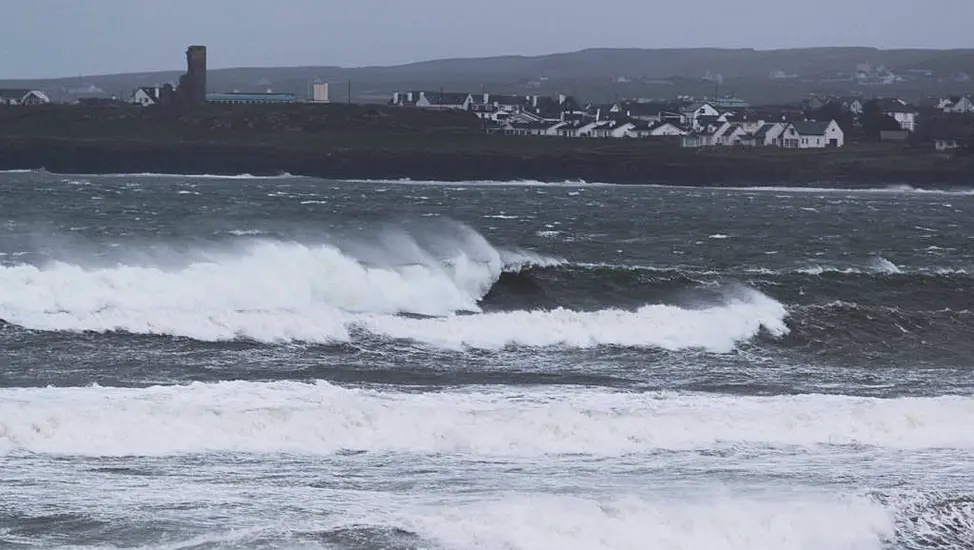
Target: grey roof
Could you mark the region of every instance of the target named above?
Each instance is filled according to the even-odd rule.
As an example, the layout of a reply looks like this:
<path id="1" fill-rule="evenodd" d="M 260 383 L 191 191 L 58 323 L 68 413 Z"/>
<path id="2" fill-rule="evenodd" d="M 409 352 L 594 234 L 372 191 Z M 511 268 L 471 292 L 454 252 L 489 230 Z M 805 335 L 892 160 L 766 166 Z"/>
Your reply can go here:
<path id="1" fill-rule="evenodd" d="M 469 93 L 439 92 L 424 92 L 425 97 L 430 104 L 435 105 L 460 105 L 464 103 L 470 95 Z"/>
<path id="2" fill-rule="evenodd" d="M 768 133 L 775 125 L 766 123 L 759 128 L 757 130 L 754 134 L 755 139 L 762 139 L 762 140 L 766 138 Z"/>
<path id="3" fill-rule="evenodd" d="M 825 135 L 825 134 L 830 122 L 808 121 L 801 121 L 792 123 L 796 130 L 801 135 Z"/>

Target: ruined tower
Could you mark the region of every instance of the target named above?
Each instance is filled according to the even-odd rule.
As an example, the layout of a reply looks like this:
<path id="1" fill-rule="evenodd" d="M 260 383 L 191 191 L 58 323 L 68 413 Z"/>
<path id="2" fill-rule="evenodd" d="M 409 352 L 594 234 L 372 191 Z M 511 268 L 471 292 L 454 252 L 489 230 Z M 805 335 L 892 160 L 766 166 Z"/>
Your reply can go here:
<path id="1" fill-rule="evenodd" d="M 206 75 L 207 71 L 206 52 L 206 47 L 199 45 L 189 46 L 186 52 L 187 64 L 187 72 L 180 77 L 178 89 L 176 91 L 176 103 L 183 105 L 196 105 L 204 103 L 206 99 Z"/>
<path id="2" fill-rule="evenodd" d="M 189 103 L 196 104 L 204 103 L 206 98 L 207 62 L 207 54 L 206 47 L 201 45 L 193 45 L 188 48 L 186 53 L 187 63 L 186 83 L 187 87 L 186 94 Z"/>

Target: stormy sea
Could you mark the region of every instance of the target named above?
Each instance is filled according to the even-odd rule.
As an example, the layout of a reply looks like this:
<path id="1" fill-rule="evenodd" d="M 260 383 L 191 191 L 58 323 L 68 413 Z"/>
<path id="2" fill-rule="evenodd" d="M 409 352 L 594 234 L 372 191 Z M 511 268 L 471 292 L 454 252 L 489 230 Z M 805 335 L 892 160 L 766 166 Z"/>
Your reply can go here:
<path id="1" fill-rule="evenodd" d="M 487 182 L 337 181 L 282 176 L 277 178 L 139 175 L 75 176 L 28 171 L 0 173 L 0 548 L 563 549 L 768 550 L 971 549 L 974 535 L 974 193 L 960 191 L 696 188 Z"/>

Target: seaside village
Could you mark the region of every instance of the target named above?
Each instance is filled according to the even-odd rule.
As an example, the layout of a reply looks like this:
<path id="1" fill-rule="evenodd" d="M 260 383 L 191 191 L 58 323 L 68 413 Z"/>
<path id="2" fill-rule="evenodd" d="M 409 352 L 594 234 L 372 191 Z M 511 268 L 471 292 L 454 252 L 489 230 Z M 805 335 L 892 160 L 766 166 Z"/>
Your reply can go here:
<path id="1" fill-rule="evenodd" d="M 905 141 L 917 132 L 921 113 L 927 113 L 931 131 L 926 135 L 938 151 L 955 149 L 969 142 L 971 135 L 964 122 L 974 111 L 974 102 L 970 97 L 932 98 L 919 107 L 899 98 L 874 98 L 810 97 L 797 106 L 753 107 L 740 99 L 731 97 L 696 100 L 690 97 L 680 97 L 672 101 L 650 100 L 627 100 L 609 104 L 581 104 L 569 96 L 550 97 L 531 95 L 480 94 L 410 91 L 394 93 L 388 104 L 400 107 L 470 111 L 482 119 L 486 131 L 519 136 L 544 136 L 570 138 L 633 139 L 657 138 L 674 140 L 684 147 L 774 147 L 792 149 L 841 148 L 847 143 L 846 132 L 836 119 L 809 116 L 818 113 L 837 113 L 860 128 L 869 115 L 883 141 Z"/>
<path id="2" fill-rule="evenodd" d="M 968 96 L 928 98 L 918 105 L 896 98 L 830 97 L 810 96 L 797 106 L 754 107 L 735 97 L 696 98 L 682 96 L 672 100 L 631 99 L 609 104 L 583 103 L 567 95 L 556 96 L 408 91 L 393 93 L 387 104 L 399 108 L 465 111 L 482 119 L 484 132 L 516 136 L 588 139 L 645 139 L 670 140 L 686 148 L 715 147 L 774 147 L 786 149 L 840 148 L 865 134 L 886 141 L 915 141 L 942 151 L 972 148 L 974 129 L 974 101 Z M 329 103 L 328 82 L 313 82 L 305 99 L 293 93 L 249 92 L 211 93 L 207 86 L 207 47 L 195 45 L 186 50 L 187 72 L 175 83 L 134 89 L 128 99 L 78 96 L 71 102 L 84 105 L 117 105 L 127 103 L 148 108 L 161 105 L 213 103 L 238 104 Z M 0 105 L 33 106 L 52 102 L 43 90 L 0 89 Z"/>

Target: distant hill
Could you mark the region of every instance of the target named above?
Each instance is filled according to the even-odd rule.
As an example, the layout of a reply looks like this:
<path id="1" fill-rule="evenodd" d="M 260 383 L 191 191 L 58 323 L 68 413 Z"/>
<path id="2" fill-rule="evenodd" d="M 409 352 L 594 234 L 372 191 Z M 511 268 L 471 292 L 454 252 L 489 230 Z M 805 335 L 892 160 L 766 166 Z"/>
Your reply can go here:
<path id="1" fill-rule="evenodd" d="M 903 95 L 915 100 L 921 94 L 966 93 L 974 88 L 965 75 L 974 75 L 974 49 L 946 50 L 851 48 L 842 47 L 777 50 L 728 49 L 594 49 L 538 56 L 506 56 L 464 59 L 443 59 L 395 66 L 350 68 L 334 67 L 284 67 L 219 69 L 209 71 L 208 84 L 211 91 L 280 91 L 306 95 L 312 81 L 330 81 L 332 100 L 346 101 L 350 82 L 353 101 L 384 102 L 392 91 L 407 89 L 442 89 L 450 91 L 529 93 L 569 93 L 591 101 L 610 101 L 618 97 L 670 97 L 681 94 L 733 93 L 752 103 L 790 101 L 811 93 L 839 93 L 849 95 Z M 183 70 L 161 72 L 108 75 L 42 80 L 0 81 L 0 87 L 38 87 L 58 99 L 104 94 L 127 96 L 134 88 L 176 81 Z M 885 67 L 902 79 L 888 85 L 853 80 L 857 68 L 866 65 L 874 69 Z"/>

